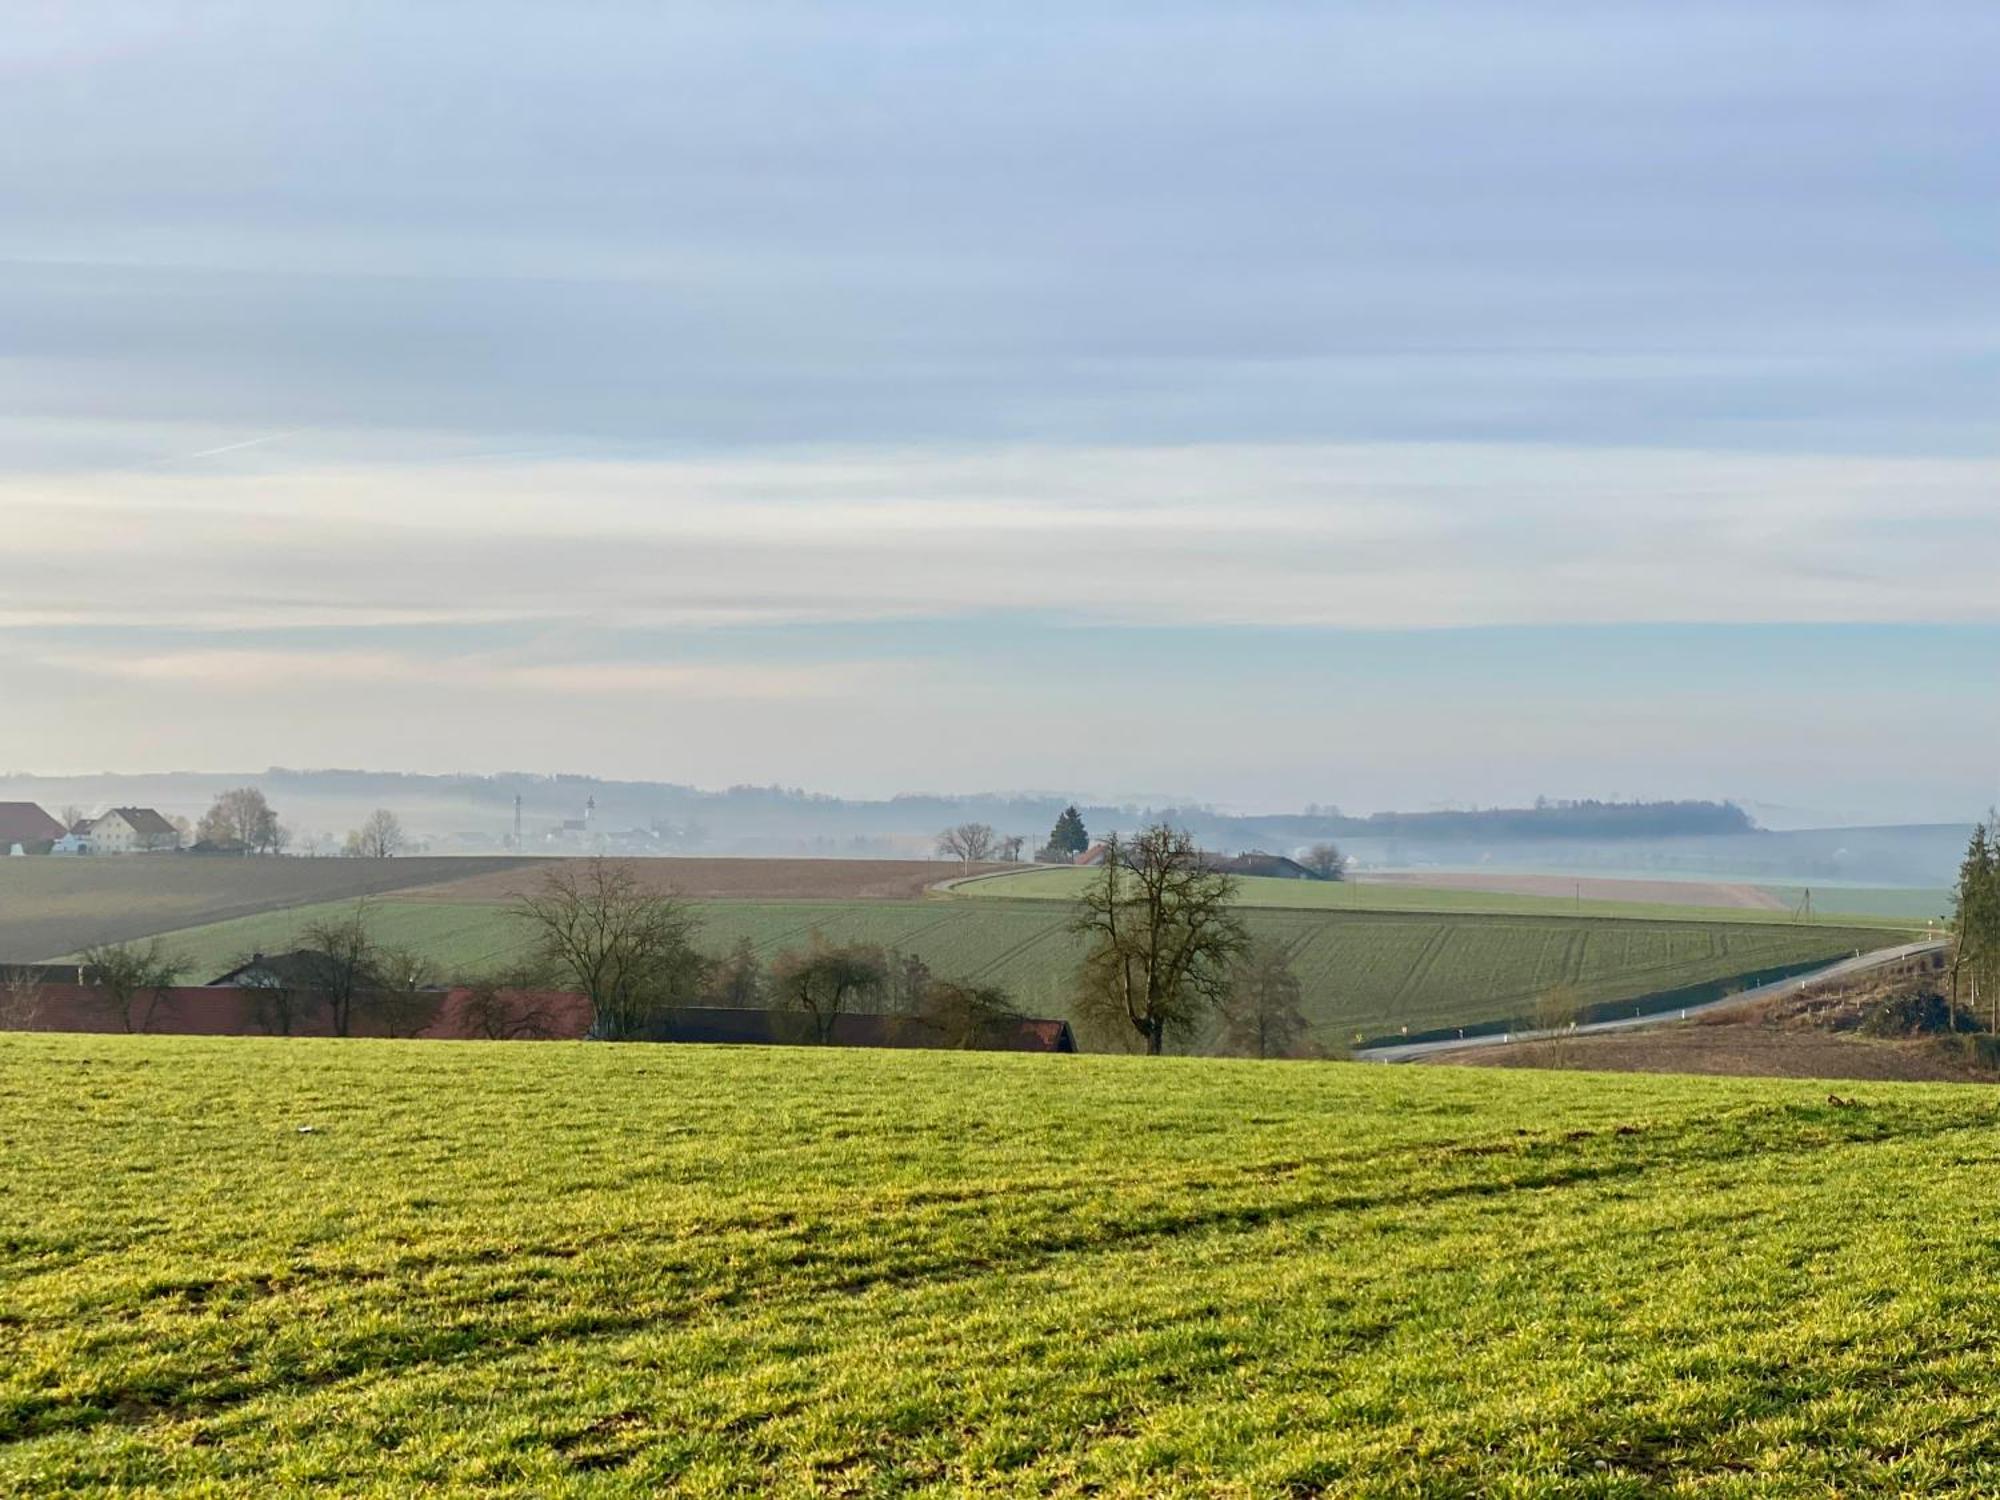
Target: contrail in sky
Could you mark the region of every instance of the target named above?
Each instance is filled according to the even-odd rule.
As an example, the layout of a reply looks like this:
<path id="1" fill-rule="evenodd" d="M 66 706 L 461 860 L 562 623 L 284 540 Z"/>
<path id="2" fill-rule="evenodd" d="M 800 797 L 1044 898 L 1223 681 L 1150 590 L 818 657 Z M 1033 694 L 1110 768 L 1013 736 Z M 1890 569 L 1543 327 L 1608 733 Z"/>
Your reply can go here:
<path id="1" fill-rule="evenodd" d="M 210 448 L 187 454 L 169 456 L 149 461 L 149 465 L 189 461 L 254 447 L 297 435 L 309 429 L 299 428 Z"/>

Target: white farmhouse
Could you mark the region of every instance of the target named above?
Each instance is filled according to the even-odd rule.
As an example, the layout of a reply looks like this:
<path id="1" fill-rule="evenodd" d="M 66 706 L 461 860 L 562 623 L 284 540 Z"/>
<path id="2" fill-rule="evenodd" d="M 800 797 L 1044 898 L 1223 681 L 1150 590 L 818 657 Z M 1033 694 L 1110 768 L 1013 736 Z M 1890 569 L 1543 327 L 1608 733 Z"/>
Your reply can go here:
<path id="1" fill-rule="evenodd" d="M 90 852 L 102 854 L 117 854 L 175 850 L 180 846 L 179 831 L 153 808 L 124 807 L 116 808 L 90 821 L 87 828 L 80 828 L 87 839 Z"/>

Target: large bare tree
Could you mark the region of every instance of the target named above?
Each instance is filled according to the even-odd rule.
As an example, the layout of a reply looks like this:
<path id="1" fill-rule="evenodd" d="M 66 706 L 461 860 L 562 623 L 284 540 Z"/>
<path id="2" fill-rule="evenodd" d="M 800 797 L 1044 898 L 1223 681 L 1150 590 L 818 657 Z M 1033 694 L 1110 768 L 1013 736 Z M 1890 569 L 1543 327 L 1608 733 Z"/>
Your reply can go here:
<path id="1" fill-rule="evenodd" d="M 1071 929 L 1089 940 L 1090 948 L 1079 970 L 1077 998 L 1079 1017 L 1135 1032 L 1149 1054 L 1158 1055 L 1169 1037 L 1186 1036 L 1227 993 L 1232 962 L 1247 944 L 1247 933 L 1231 905 L 1237 884 L 1229 875 L 1213 870 L 1188 834 L 1164 824 L 1148 828 L 1128 842 L 1114 836 L 1106 842 L 1104 862 L 1079 900 Z"/>
<path id="2" fill-rule="evenodd" d="M 967 822 L 944 831 L 937 837 L 936 848 L 940 857 L 957 859 L 962 863 L 984 862 L 996 858 L 1000 847 L 999 837 L 990 825 L 976 822 Z"/>
<path id="3" fill-rule="evenodd" d="M 694 909 L 674 893 L 646 886 L 627 865 L 600 858 L 553 864 L 536 890 L 517 899 L 511 912 L 529 928 L 537 958 L 586 995 L 593 1009 L 592 1036 L 610 1041 L 648 1036 L 672 1010 L 691 1003 L 699 994 L 708 964 L 692 943 L 700 921 Z"/>
<path id="4" fill-rule="evenodd" d="M 349 857 L 387 859 L 400 854 L 408 844 L 398 817 L 389 809 L 375 809 L 360 827 L 348 833 L 344 853 Z"/>
<path id="5" fill-rule="evenodd" d="M 195 829 L 198 839 L 212 843 L 241 843 L 250 853 L 279 853 L 289 840 L 289 832 L 280 823 L 261 790 L 254 787 L 242 787 L 226 791 L 218 795 Z"/>

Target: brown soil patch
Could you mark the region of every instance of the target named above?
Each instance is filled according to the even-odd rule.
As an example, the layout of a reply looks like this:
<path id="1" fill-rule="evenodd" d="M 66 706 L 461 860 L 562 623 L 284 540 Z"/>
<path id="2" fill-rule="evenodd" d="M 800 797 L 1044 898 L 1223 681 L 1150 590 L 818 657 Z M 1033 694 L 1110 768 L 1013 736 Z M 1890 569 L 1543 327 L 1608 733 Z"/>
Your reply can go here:
<path id="1" fill-rule="evenodd" d="M 700 900 L 793 901 L 905 900 L 922 898 L 931 887 L 943 881 L 1015 866 L 977 865 L 966 868 L 949 861 L 722 858 L 643 858 L 617 861 L 649 888 Z M 400 900 L 503 904 L 535 889 L 543 874 L 537 867 L 483 873 L 407 892 Z"/>
<path id="2" fill-rule="evenodd" d="M 1929 1039 L 1883 1039 L 1745 1025 L 1724 1027 L 1691 1023 L 1577 1037 L 1561 1043 L 1539 1042 L 1510 1044 L 1436 1055 L 1425 1062 L 1461 1066 L 1559 1068 L 1574 1070 L 1893 1081 L 1995 1082 L 1994 1076 L 1951 1054 Z"/>
<path id="3" fill-rule="evenodd" d="M 1921 960 L 1896 973 L 1865 976 L 1855 981 L 1816 986 L 1771 1000 L 1712 1012 L 1689 1022 L 1436 1054 L 1425 1061 L 1452 1065 L 1894 1081 L 1997 1082 L 2000 1078 L 1939 1035 L 1871 1036 L 1858 1029 L 1882 1002 L 1938 985 L 1939 975 Z"/>
<path id="4" fill-rule="evenodd" d="M 1400 872 L 1358 876 L 1365 883 L 1393 884 L 1573 899 L 1580 891 L 1584 900 L 1598 900 L 1782 911 L 1789 909 L 1781 897 L 1752 885 L 1720 882 L 1630 879 L 1499 872 L 1485 873 L 1444 873 Z"/>

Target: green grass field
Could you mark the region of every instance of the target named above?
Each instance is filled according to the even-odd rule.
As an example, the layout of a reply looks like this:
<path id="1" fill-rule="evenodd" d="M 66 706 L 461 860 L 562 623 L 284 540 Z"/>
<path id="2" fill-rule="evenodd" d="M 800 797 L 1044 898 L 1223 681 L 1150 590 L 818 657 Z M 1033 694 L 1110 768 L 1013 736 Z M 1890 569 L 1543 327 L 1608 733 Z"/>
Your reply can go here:
<path id="1" fill-rule="evenodd" d="M 1287 944 L 1306 990 L 1306 1009 L 1322 1044 L 1342 1047 L 1365 1038 L 1530 1016 L 1538 994 L 1559 983 L 1571 986 L 1583 1004 L 1598 1004 L 1888 944 L 1894 936 L 1878 930 L 1726 921 L 1666 922 L 1600 918 L 1258 908 L 1245 912 L 1251 931 Z M 703 907 L 702 945 L 719 954 L 746 936 L 767 956 L 804 944 L 815 929 L 834 941 L 869 941 L 920 955 L 937 973 L 998 982 L 1035 1014 L 1067 1015 L 1069 987 L 1082 945 L 1066 931 L 1067 911 L 1054 901 L 953 900 L 714 904 Z M 426 950 L 451 972 L 496 968 L 521 952 L 526 936 L 502 906 L 424 900 L 380 902 L 373 910 L 382 940 Z M 352 910 L 337 903 L 265 914 L 169 934 L 168 945 L 188 958 L 195 979 L 212 978 L 252 951 L 274 952 L 293 946 L 312 916 Z"/>
<path id="2" fill-rule="evenodd" d="M 1 1035 L 0 1492 L 20 1494 L 1002 1495 L 1978 1495 L 2000 1491 L 2000 1316 L 1990 1290 L 2000 1226 L 2000 1105 L 1988 1090 L 1949 1086 L 1845 1085 L 1835 1106 L 1825 1084 L 1199 1061 L 544 1044 L 420 1044 Z"/>
<path id="3" fill-rule="evenodd" d="M 1572 898 L 1350 880 L 1331 882 L 1238 876 L 1239 902 L 1243 905 L 1287 910 L 1574 916 L 1661 921 L 1740 922 L 1766 926 L 1791 920 L 1786 911 L 1713 905 Z M 1873 890 L 1815 891 L 1814 906 L 1822 925 L 1906 930 L 1937 910 L 1938 892 Z M 1041 868 L 970 879 L 951 888 L 955 899 L 1073 901 L 1094 876 L 1090 869 Z M 1772 887 L 1773 893 L 1795 905 L 1803 891 Z"/>

